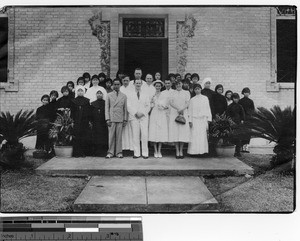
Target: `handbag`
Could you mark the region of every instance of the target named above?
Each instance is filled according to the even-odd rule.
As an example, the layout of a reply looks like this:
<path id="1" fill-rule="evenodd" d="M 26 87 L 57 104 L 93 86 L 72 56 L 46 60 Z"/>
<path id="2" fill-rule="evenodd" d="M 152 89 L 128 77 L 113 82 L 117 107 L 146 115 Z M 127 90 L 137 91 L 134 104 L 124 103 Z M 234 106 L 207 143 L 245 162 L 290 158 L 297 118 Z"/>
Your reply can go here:
<path id="1" fill-rule="evenodd" d="M 180 124 L 184 124 L 182 125 L 186 124 L 186 120 L 184 116 L 183 115 L 179 115 L 175 118 L 175 122 L 176 122 Z"/>

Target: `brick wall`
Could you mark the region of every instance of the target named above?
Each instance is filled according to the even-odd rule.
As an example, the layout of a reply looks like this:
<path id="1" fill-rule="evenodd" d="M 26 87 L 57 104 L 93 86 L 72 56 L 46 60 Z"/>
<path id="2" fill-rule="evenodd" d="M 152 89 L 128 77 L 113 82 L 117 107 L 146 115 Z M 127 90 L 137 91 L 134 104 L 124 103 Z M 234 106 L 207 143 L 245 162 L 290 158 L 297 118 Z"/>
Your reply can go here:
<path id="1" fill-rule="evenodd" d="M 213 87 L 217 84 L 223 84 L 225 91 L 229 89 L 240 94 L 243 87 L 249 87 L 252 92 L 251 98 L 254 99 L 256 106 L 262 106 L 269 107 L 276 104 L 284 106 L 293 104 L 294 100 L 294 89 L 286 90 L 281 89 L 279 92 L 267 92 L 266 87 L 271 78 L 270 27 L 270 8 L 201 8 L 193 14 L 197 21 L 195 32 L 195 36 L 189 40 L 189 45 L 186 71 L 191 73 L 196 72 L 200 74 L 200 78 L 211 77 L 214 83 Z"/>
<path id="2" fill-rule="evenodd" d="M 132 9 L 128 8 L 116 9 L 102 11 L 106 21 L 111 18 L 111 34 L 112 38 L 111 45 L 111 75 L 113 76 L 117 70 L 118 58 L 118 14 L 138 13 L 143 14 L 168 14 L 169 24 L 169 68 L 172 73 L 175 69 L 176 57 L 174 53 L 176 30 L 176 16 L 182 21 L 184 13 L 192 13 L 197 22 L 194 38 L 189 38 L 186 72 L 198 72 L 202 80 L 205 77 L 211 77 L 215 84 L 219 83 L 223 84 L 225 89 L 230 89 L 239 93 L 243 87 L 248 86 L 252 91 L 252 96 L 257 106 L 262 105 L 267 107 L 277 104 L 284 106 L 294 104 L 294 89 L 281 89 L 277 92 L 267 92 L 267 85 L 271 77 L 270 26 L 270 8 L 207 8 L 153 9 L 138 8 Z M 43 94 L 48 93 L 53 89 L 59 90 L 63 84 L 70 80 L 75 82 L 80 75 L 86 71 L 93 74 L 101 72 L 100 61 L 100 46 L 97 38 L 93 36 L 88 21 L 99 8 L 15 8 L 15 28 L 14 77 L 19 83 L 18 92 L 7 92 L 0 88 L 0 105 L 1 111 L 9 110 L 14 112 L 22 108 L 26 109 L 37 108 L 40 104 L 40 98 Z"/>

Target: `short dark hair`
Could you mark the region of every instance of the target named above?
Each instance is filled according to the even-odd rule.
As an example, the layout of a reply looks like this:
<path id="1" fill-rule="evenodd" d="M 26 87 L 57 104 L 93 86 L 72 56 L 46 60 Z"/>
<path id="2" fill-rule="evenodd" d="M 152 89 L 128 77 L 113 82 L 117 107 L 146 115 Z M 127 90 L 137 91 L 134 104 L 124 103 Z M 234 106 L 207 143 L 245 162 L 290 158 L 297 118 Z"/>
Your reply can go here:
<path id="1" fill-rule="evenodd" d="M 100 80 L 99 79 L 98 75 L 93 75 L 91 79 L 93 80 L 94 79 Z"/>
<path id="2" fill-rule="evenodd" d="M 99 72 L 98 78 L 102 78 L 101 77 L 105 79 L 106 79 L 106 77 L 105 73 L 101 72 L 100 74 Z"/>
<path id="3" fill-rule="evenodd" d="M 49 95 L 45 94 L 41 97 L 41 101 L 45 98 L 49 99 L 48 100 L 48 102 L 50 102 L 50 98 Z"/>
<path id="4" fill-rule="evenodd" d="M 189 74 L 190 76 L 191 74 L 191 73 L 186 73 L 184 77 L 185 80 Z"/>
<path id="5" fill-rule="evenodd" d="M 200 78 L 198 74 L 197 73 L 193 73 L 191 76 L 191 80 L 192 79 L 195 77 L 199 78 L 197 79 L 200 80 Z"/>
<path id="6" fill-rule="evenodd" d="M 171 79 L 171 77 L 174 77 L 175 79 L 175 74 L 171 73 L 169 73 L 167 77 L 167 79 Z"/>
<path id="7" fill-rule="evenodd" d="M 227 90 L 225 93 L 225 98 L 228 93 L 229 93 L 233 94 L 234 93 L 230 90 Z M 231 98 L 232 100 L 232 95 Z"/>
<path id="8" fill-rule="evenodd" d="M 138 70 L 142 71 L 142 69 L 140 68 L 136 68 L 134 71 L 134 72 Z"/>
<path id="9" fill-rule="evenodd" d="M 63 86 L 61 89 L 61 93 L 65 93 L 63 92 L 68 91 L 69 93 L 69 88 L 67 86 Z"/>
<path id="10" fill-rule="evenodd" d="M 85 72 L 82 77 L 84 78 L 88 78 L 91 79 L 91 77 L 89 73 L 87 72 Z"/>
<path id="11" fill-rule="evenodd" d="M 183 77 L 178 73 L 176 73 L 175 75 L 175 79 L 177 76 Z"/>
<path id="12" fill-rule="evenodd" d="M 172 81 L 168 78 L 164 80 L 164 82 L 169 81 L 171 82 Z"/>
<path id="13" fill-rule="evenodd" d="M 112 79 L 111 78 L 107 78 L 105 82 L 105 83 L 109 82 L 113 83 Z"/>
<path id="14" fill-rule="evenodd" d="M 72 84 L 73 88 L 75 88 L 74 82 L 72 81 L 68 81 L 66 85 L 67 86 L 70 84 Z"/>
<path id="15" fill-rule="evenodd" d="M 57 98 L 59 95 L 57 91 L 56 90 L 52 90 L 49 95 L 49 96 L 56 95 Z"/>
<path id="16" fill-rule="evenodd" d="M 242 94 L 247 93 L 251 93 L 250 89 L 247 87 L 245 87 L 244 89 L 243 87 Z"/>
<path id="17" fill-rule="evenodd" d="M 202 91 L 202 86 L 199 84 L 197 83 L 193 85 L 193 92 L 196 88 L 200 88 Z"/>
<path id="18" fill-rule="evenodd" d="M 232 99 L 240 99 L 240 97 L 238 93 L 233 93 L 232 95 Z"/>
<path id="19" fill-rule="evenodd" d="M 222 84 L 218 84 L 217 86 L 216 84 L 215 91 L 216 93 L 218 89 L 221 88 L 222 88 L 224 92 L 224 88 Z"/>
<path id="20" fill-rule="evenodd" d="M 127 77 L 130 78 L 129 75 L 125 74 L 122 78 L 122 80 Z"/>
<path id="21" fill-rule="evenodd" d="M 84 83 L 85 85 L 85 78 L 83 77 L 79 77 L 77 80 L 77 86 L 80 80 L 81 82 L 81 79 Z"/>

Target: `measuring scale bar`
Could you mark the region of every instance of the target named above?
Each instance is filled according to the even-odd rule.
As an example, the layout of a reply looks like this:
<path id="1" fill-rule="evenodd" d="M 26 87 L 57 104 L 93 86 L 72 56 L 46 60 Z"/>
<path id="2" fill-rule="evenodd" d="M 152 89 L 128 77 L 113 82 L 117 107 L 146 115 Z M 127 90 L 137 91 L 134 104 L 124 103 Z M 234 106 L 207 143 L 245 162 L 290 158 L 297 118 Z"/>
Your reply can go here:
<path id="1" fill-rule="evenodd" d="M 59 216 L 55 218 L 53 216 L 47 217 L 40 217 L 4 217 L 0 218 L 0 241 L 23 240 L 29 240 L 33 241 L 42 240 L 86 240 L 84 241 L 95 240 L 100 241 L 104 240 L 143 241 L 142 222 L 141 217 L 82 217 L 83 216 L 75 217 L 63 217 Z"/>

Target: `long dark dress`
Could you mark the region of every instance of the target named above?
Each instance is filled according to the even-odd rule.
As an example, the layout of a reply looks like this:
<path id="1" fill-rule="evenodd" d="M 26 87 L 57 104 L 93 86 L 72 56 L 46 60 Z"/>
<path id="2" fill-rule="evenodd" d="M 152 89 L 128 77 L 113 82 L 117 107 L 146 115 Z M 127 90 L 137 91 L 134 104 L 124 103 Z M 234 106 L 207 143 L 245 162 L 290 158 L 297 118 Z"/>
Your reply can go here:
<path id="1" fill-rule="evenodd" d="M 247 97 L 243 97 L 239 102 L 239 103 L 243 108 L 245 112 L 245 119 L 246 121 L 250 119 L 254 112 L 255 108 L 253 100 L 252 100 Z M 242 140 L 242 145 L 249 144 L 250 142 L 251 137 L 250 136 Z"/>
<path id="2" fill-rule="evenodd" d="M 72 104 L 72 98 L 69 97 L 71 96 L 63 96 L 57 100 L 57 106 L 58 110 L 60 108 L 71 108 Z"/>
<path id="3" fill-rule="evenodd" d="M 51 119 L 51 109 L 49 105 L 49 104 L 37 108 L 36 115 L 36 120 L 43 121 L 38 123 L 37 132 L 37 137 L 35 149 L 42 149 L 48 151 L 50 150 L 50 145 L 51 143 L 48 134 L 50 126 L 49 123 Z"/>
<path id="4" fill-rule="evenodd" d="M 226 99 L 222 94 L 216 93 L 215 94 L 213 97 L 213 103 L 215 115 L 217 114 L 220 115 L 224 113 L 226 111 L 227 107 L 227 103 Z"/>
<path id="5" fill-rule="evenodd" d="M 215 114 L 214 105 L 213 100 L 214 96 L 216 93 L 210 89 L 204 88 L 203 90 L 202 88 L 201 94 L 207 96 L 207 97 L 209 101 L 211 112 L 211 113 L 214 118 Z"/>
<path id="6" fill-rule="evenodd" d="M 232 118 L 232 119 L 236 124 L 240 124 L 242 123 L 240 122 L 245 120 L 245 114 L 242 106 L 238 103 L 232 102 L 228 107 L 226 111 L 226 115 Z M 241 144 L 241 140 L 236 138 L 233 141 L 236 146 L 235 151 L 236 153 L 240 153 Z"/>
<path id="7" fill-rule="evenodd" d="M 89 99 L 82 96 L 79 96 L 72 100 L 71 117 L 73 118 L 74 122 L 74 131 L 73 152 L 73 156 L 77 157 L 81 157 L 85 156 L 89 154 L 89 130 L 90 112 L 90 108 Z"/>
<path id="8" fill-rule="evenodd" d="M 51 114 L 50 122 L 54 122 L 56 119 L 57 115 L 57 111 L 58 101 L 56 100 L 52 100 L 49 104 L 49 106 Z"/>
<path id="9" fill-rule="evenodd" d="M 91 103 L 91 112 L 92 132 L 92 133 L 93 154 L 97 156 L 101 156 L 106 154 L 108 147 L 108 128 L 105 119 L 105 101 L 101 99 L 101 100 L 97 99 L 97 100 Z"/>

